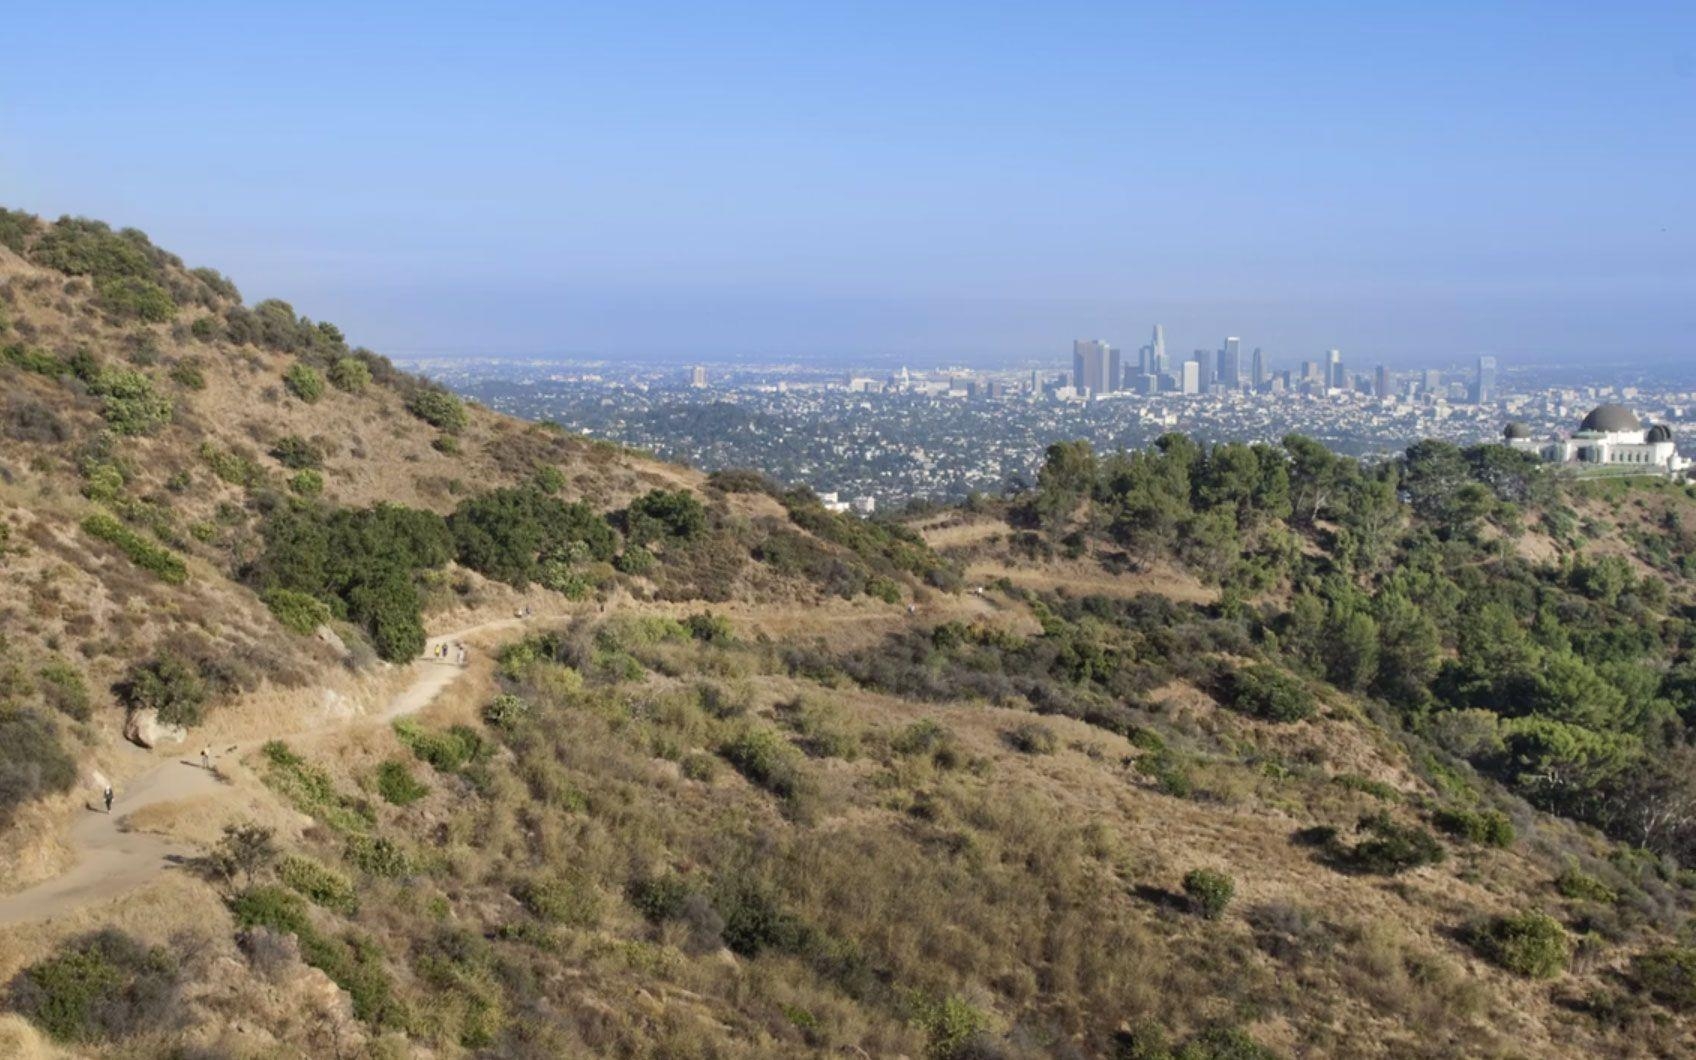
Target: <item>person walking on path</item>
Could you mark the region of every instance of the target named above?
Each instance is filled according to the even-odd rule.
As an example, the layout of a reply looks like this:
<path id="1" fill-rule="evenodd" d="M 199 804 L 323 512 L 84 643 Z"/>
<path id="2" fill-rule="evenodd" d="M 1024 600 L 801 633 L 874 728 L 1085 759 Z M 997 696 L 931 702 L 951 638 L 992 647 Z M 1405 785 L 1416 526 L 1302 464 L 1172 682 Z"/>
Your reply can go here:
<path id="1" fill-rule="evenodd" d="M 202 768 L 209 772 L 212 770 L 212 764 L 211 753 L 209 747 L 204 747 L 200 755 Z"/>
<path id="2" fill-rule="evenodd" d="M 113 788 L 109 785 L 104 788 L 103 797 L 104 805 L 106 814 L 110 815 L 114 796 Z"/>
<path id="3" fill-rule="evenodd" d="M 466 666 L 467 660 L 467 650 L 462 643 L 457 646 L 458 651 L 457 658 L 457 662 L 460 667 Z"/>

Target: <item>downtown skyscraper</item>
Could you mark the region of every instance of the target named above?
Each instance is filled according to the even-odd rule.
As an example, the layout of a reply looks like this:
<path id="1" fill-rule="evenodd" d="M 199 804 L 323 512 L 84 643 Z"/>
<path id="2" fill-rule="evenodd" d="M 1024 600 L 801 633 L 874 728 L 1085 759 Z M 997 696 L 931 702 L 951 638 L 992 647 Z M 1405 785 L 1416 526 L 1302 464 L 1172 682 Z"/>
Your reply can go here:
<path id="1" fill-rule="evenodd" d="M 1242 378 L 1241 365 L 1240 338 L 1234 337 L 1227 337 L 1218 353 L 1218 363 L 1217 380 L 1219 385 L 1229 390 L 1241 389 Z"/>
<path id="2" fill-rule="evenodd" d="M 1490 355 L 1480 355 L 1477 360 L 1476 376 L 1472 389 L 1473 404 L 1484 404 L 1494 401 L 1497 395 L 1497 385 L 1496 378 L 1497 362 L 1495 357 Z"/>
<path id="3" fill-rule="evenodd" d="M 1118 349 L 1101 340 L 1074 340 L 1073 361 L 1073 385 L 1080 393 L 1087 392 L 1093 395 L 1110 394 L 1122 386 L 1120 354 Z"/>

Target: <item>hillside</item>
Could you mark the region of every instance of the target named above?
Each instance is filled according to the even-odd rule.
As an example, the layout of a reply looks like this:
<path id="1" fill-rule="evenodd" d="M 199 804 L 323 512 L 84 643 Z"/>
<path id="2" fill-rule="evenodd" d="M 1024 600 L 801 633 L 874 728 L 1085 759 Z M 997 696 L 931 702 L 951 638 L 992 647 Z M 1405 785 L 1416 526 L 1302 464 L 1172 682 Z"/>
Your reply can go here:
<path id="1" fill-rule="evenodd" d="M 1100 457 L 1081 444 L 1056 445 L 1032 493 L 878 523 L 843 517 L 752 472 L 699 473 L 468 405 L 274 300 L 247 305 L 229 281 L 104 224 L 0 212 L 0 977 L 0 1053 L 31 1056 L 907 1056 L 912 1057 L 1681 1056 L 1696 1033 L 1696 950 L 1691 939 L 1696 786 L 1687 726 L 1696 719 L 1694 495 L 1671 482 L 1561 483 L 1504 451 L 1419 445 L 1395 463 L 1365 468 L 1305 441 L 1205 449 L 1173 436 L 1151 452 Z"/>

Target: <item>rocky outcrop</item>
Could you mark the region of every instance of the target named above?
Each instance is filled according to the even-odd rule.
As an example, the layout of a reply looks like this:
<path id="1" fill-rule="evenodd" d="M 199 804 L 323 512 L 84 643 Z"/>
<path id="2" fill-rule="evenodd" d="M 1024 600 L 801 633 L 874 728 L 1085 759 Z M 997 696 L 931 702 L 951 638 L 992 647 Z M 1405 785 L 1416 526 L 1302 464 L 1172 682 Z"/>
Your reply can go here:
<path id="1" fill-rule="evenodd" d="M 126 721 L 124 731 L 125 738 L 141 747 L 152 749 L 159 746 L 180 744 L 186 740 L 187 732 L 184 727 L 160 722 L 157 709 L 140 709 L 131 712 Z"/>

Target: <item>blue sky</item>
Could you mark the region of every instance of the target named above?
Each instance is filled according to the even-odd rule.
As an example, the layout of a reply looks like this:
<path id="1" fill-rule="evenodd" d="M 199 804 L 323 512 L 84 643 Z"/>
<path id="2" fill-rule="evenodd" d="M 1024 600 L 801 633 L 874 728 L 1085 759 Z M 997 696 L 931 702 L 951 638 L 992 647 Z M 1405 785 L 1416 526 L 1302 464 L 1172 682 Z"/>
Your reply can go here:
<path id="1" fill-rule="evenodd" d="M 45 214 L 80 213 L 142 228 L 189 260 L 230 273 L 250 299 L 276 295 L 390 353 L 562 352 L 680 361 L 726 357 L 992 359 L 1065 354 L 1073 336 L 1102 336 L 1133 349 L 1159 319 L 1177 349 L 1215 345 L 1229 332 L 1289 362 L 1338 345 L 1353 364 L 1446 362 L 1489 351 L 1514 361 L 1669 360 L 1696 355 L 1696 3 L 1232 3 L 196 4 L 28 3 L 8 12 L 6 60 L 0 64 L 0 202 Z"/>

